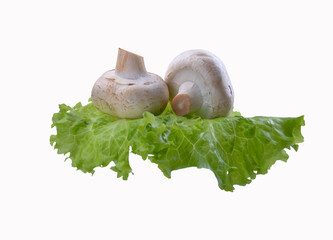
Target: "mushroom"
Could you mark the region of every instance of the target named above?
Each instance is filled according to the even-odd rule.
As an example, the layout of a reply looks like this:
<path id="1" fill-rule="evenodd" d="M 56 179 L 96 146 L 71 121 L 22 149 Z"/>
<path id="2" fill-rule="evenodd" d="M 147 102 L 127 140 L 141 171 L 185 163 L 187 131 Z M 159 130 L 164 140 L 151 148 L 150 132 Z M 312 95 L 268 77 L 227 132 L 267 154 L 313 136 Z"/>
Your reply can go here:
<path id="1" fill-rule="evenodd" d="M 206 50 L 189 50 L 182 53 L 173 59 L 168 68 L 165 77 L 165 81 L 167 84 L 169 89 L 172 109 L 178 115 L 183 116 L 191 113 L 195 113 L 203 118 L 210 118 L 225 117 L 229 115 L 233 107 L 234 99 L 234 92 L 226 69 L 222 61 L 212 53 Z"/>
<path id="2" fill-rule="evenodd" d="M 132 119 L 136 118 L 140 118 L 145 111 L 148 111 L 156 115 L 162 113 L 168 103 L 169 97 L 168 87 L 161 77 L 155 74 L 147 72 L 144 63 L 143 57 L 119 48 L 116 66 L 115 70 L 110 70 L 104 73 L 94 84 L 91 95 L 92 101 L 96 108 L 105 113 L 121 118 L 128 118 Z"/>

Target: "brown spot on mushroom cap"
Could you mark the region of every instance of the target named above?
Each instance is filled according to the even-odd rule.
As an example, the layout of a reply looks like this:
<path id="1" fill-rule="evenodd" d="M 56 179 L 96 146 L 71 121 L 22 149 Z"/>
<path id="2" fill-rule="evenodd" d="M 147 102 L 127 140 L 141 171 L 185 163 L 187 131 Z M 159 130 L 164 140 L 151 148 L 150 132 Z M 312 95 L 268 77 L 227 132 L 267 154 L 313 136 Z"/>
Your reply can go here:
<path id="1" fill-rule="evenodd" d="M 231 96 L 232 94 L 232 89 L 230 85 L 228 86 L 229 88 Z"/>

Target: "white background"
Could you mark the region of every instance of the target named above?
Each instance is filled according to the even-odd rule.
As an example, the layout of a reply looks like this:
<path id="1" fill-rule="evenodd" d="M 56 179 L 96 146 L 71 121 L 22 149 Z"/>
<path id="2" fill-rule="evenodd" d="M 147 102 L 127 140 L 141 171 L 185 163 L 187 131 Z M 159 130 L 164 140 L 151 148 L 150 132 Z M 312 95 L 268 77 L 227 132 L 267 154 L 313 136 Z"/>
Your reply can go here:
<path id="1" fill-rule="evenodd" d="M 0 239 L 292 239 L 333 239 L 332 154 L 332 122 L 333 11 L 329 1 L 163 1 L 6 1 L 0 0 L 0 101 L 1 107 L 0 142 Z M 49 145 L 49 136 L 56 131 L 50 128 L 52 114 L 58 111 L 58 104 L 65 103 L 72 106 L 78 102 L 87 103 L 93 83 L 101 74 L 115 66 L 118 46 L 144 56 L 147 70 L 163 77 L 169 62 L 182 51 L 194 48 L 211 50 L 223 60 L 228 70 L 236 95 L 234 108 L 247 117 L 258 115 L 295 117 L 305 115 L 306 126 L 302 130 L 305 139 L 297 153 L 290 151 L 288 163 L 277 162 L 266 175 L 259 176 L 247 187 L 239 187 L 232 193 L 220 190 L 213 174 L 209 170 L 187 169 L 173 172 L 172 179 L 165 178 L 155 165 L 134 155 L 129 156 L 134 174 L 126 181 L 116 178 L 116 174 L 107 168 L 97 169 L 94 176 L 77 171 Z"/>

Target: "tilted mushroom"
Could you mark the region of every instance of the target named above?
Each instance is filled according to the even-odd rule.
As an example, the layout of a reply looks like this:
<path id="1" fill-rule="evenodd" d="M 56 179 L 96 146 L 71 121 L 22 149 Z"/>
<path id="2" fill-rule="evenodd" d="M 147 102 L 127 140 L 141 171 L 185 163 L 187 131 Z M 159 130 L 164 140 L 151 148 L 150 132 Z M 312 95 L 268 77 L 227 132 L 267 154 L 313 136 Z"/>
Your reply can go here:
<path id="1" fill-rule="evenodd" d="M 228 116 L 233 107 L 234 99 L 234 94 L 232 85 L 225 67 L 221 60 L 211 52 L 204 50 L 190 50 L 182 53 L 173 59 L 168 68 L 165 76 L 165 80 L 169 88 L 172 110 L 178 115 L 182 116 L 191 113 L 195 113 L 204 118 L 212 118 Z"/>
<path id="2" fill-rule="evenodd" d="M 92 90 L 91 96 L 94 106 L 103 112 L 120 118 L 140 118 L 145 111 L 151 112 L 156 115 L 160 114 L 165 108 L 169 99 L 168 87 L 161 77 L 155 74 L 147 72 L 144 63 L 143 57 L 119 48 L 117 60 L 116 69 L 105 72 L 95 83 Z"/>

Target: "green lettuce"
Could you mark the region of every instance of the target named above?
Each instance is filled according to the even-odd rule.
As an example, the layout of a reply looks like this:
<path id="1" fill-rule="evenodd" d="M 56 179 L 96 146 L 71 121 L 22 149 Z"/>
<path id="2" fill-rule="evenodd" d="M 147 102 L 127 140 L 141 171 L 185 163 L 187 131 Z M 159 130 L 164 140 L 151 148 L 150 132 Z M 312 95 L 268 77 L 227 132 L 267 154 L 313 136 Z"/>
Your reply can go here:
<path id="1" fill-rule="evenodd" d="M 174 114 L 169 105 L 159 117 L 145 111 L 142 118 L 133 120 L 119 119 L 103 113 L 96 109 L 91 102 L 84 106 L 80 102 L 73 107 L 63 104 L 59 105 L 59 112 L 54 114 L 52 127 L 56 127 L 57 134 L 50 137 L 50 143 L 61 154 L 67 154 L 72 161 L 72 166 L 85 173 L 89 172 L 93 174 L 96 167 L 106 167 L 112 162 L 114 163 L 111 169 L 117 172 L 117 176 L 126 180 L 132 171 L 129 161 L 129 155 L 130 149 L 134 153 L 156 164 L 166 177 L 170 178 L 173 170 L 193 167 L 210 169 L 215 175 L 220 188 L 227 191 L 234 191 L 234 185 L 247 185 L 259 174 L 265 174 L 277 160 L 287 161 L 288 155 L 285 150 L 292 148 L 297 152 L 299 143 L 303 142 L 303 137 L 301 133 L 301 126 L 304 126 L 304 116 L 293 118 L 261 117 L 245 118 L 235 111 L 227 118 L 205 119 L 196 116 L 186 117 L 181 117 Z"/>

